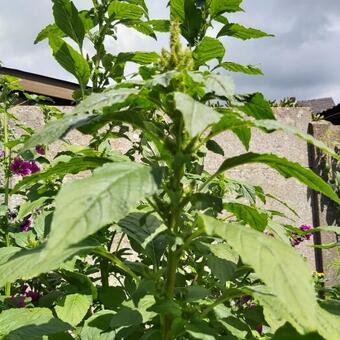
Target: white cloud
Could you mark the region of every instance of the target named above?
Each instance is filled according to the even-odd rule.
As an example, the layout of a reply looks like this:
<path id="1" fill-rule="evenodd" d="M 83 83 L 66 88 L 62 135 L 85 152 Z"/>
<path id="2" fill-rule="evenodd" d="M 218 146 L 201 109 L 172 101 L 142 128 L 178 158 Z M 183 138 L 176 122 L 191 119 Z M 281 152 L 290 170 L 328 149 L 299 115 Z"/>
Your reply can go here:
<path id="1" fill-rule="evenodd" d="M 301 98 L 314 98 L 324 96 L 333 96 L 336 101 L 340 101 L 340 64 L 338 60 L 338 49 L 340 38 L 340 6 L 336 0 L 309 0 L 303 1 L 283 0 L 244 0 L 245 13 L 234 14 L 230 16 L 230 20 L 256 27 L 275 34 L 275 38 L 257 40 L 244 42 L 227 38 L 223 39 L 227 50 L 226 59 L 243 63 L 260 65 L 265 71 L 265 77 L 254 77 L 234 75 L 240 92 L 261 90 L 270 98 L 280 98 L 284 96 L 295 96 Z M 2 0 L 0 16 L 0 59 L 6 66 L 74 81 L 54 60 L 46 42 L 33 45 L 36 34 L 52 20 L 51 2 L 47 0 L 18 0 L 6 1 Z M 108 40 L 108 47 L 111 52 L 138 50 L 159 50 L 163 46 L 167 47 L 167 36 L 162 33 L 157 41 L 126 28 L 120 28 L 118 41 Z M 168 18 L 167 0 L 147 0 L 152 18 Z M 89 0 L 74 0 L 78 8 L 85 8 L 92 2 Z"/>

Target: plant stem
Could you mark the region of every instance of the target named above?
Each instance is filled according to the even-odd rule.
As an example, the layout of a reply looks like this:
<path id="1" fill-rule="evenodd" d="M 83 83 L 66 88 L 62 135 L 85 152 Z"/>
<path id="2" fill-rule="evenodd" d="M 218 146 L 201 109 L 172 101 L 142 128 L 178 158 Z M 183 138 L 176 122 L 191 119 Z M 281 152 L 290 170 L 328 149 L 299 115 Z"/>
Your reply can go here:
<path id="1" fill-rule="evenodd" d="M 8 123 L 8 115 L 7 108 L 5 108 L 3 114 L 3 121 L 4 143 L 4 161 L 5 169 L 4 173 L 5 177 L 4 198 L 4 205 L 8 208 L 5 217 L 5 243 L 7 247 L 10 246 L 10 241 L 8 231 L 9 222 L 8 209 L 9 203 L 10 179 L 10 156 L 11 158 L 10 150 L 8 147 L 9 138 Z M 5 289 L 5 296 L 11 296 L 11 284 L 6 282 Z"/>

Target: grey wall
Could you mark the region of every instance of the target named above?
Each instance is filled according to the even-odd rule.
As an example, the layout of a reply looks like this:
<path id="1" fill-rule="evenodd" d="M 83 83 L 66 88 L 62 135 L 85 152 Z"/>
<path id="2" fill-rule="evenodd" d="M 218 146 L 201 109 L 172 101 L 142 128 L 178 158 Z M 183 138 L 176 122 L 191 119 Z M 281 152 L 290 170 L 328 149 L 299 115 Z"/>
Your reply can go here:
<path id="1" fill-rule="evenodd" d="M 246 181 L 250 183 L 262 186 L 266 192 L 270 193 L 285 201 L 297 211 L 300 217 L 298 218 L 294 217 L 290 211 L 274 201 L 269 200 L 266 207 L 272 209 L 276 209 L 284 211 L 288 215 L 296 220 L 290 224 L 298 227 L 301 224 L 312 224 L 313 218 L 309 193 L 306 187 L 300 184 L 294 179 L 287 180 L 283 178 L 274 171 L 264 166 L 256 164 L 243 166 L 230 170 L 226 175 L 232 178 Z M 288 158 L 306 167 L 309 167 L 307 147 L 305 142 L 293 136 L 280 132 L 276 132 L 269 134 L 265 134 L 257 130 L 254 130 L 250 150 L 254 152 L 267 153 L 274 153 Z M 274 110 L 277 118 L 290 125 L 295 127 L 306 133 L 311 119 L 311 111 L 307 108 L 275 108 Z M 216 139 L 223 148 L 227 157 L 238 155 L 245 152 L 244 147 L 232 133 L 223 133 Z M 23 106 L 14 108 L 13 112 L 17 115 L 30 126 L 38 130 L 42 125 L 42 118 L 38 108 L 34 107 L 27 107 Z M 212 153 L 208 153 L 205 164 L 206 169 L 211 172 L 215 171 L 225 158 Z M 308 247 L 306 242 L 298 247 L 300 252 L 305 256 L 312 267 L 316 266 L 315 265 L 313 248 Z M 88 138 L 79 134 L 78 132 L 72 132 L 69 137 L 76 144 L 87 144 Z M 114 143 L 114 147 L 123 151 L 128 147 L 125 141 L 117 140 Z M 62 143 L 59 142 L 51 148 L 51 154 L 54 154 L 62 148 Z M 312 244 L 311 240 L 308 244 Z"/>

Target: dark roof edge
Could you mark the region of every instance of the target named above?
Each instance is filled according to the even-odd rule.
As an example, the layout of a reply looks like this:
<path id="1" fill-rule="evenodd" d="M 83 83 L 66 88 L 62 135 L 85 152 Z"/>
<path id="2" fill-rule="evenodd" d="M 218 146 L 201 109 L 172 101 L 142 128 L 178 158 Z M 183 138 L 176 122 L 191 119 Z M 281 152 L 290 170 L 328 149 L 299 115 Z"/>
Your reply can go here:
<path id="1" fill-rule="evenodd" d="M 0 74 L 7 75 L 15 76 L 15 77 L 38 81 L 45 83 L 62 87 L 70 89 L 75 90 L 79 89 L 79 85 L 75 83 L 68 81 L 63 80 L 54 78 L 48 76 L 40 75 L 38 74 L 11 68 L 0 66 Z"/>

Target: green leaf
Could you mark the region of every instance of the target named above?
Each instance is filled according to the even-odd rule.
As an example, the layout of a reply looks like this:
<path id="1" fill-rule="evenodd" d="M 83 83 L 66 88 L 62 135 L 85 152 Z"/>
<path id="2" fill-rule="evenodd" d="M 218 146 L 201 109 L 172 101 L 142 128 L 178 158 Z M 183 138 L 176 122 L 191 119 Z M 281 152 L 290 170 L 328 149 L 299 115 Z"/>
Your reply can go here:
<path id="1" fill-rule="evenodd" d="M 223 68 L 226 70 L 233 72 L 239 72 L 251 75 L 263 75 L 263 74 L 262 70 L 252 65 L 242 65 L 237 63 L 231 62 L 224 62 L 220 64 L 217 66 Z"/>
<path id="2" fill-rule="evenodd" d="M 201 30 L 203 25 L 205 24 L 205 20 L 202 15 L 202 11 L 197 4 L 196 0 L 170 0 L 170 13 L 171 21 L 178 21 L 181 25 L 181 31 L 184 38 L 188 41 L 190 46 L 195 46 Z"/>
<path id="3" fill-rule="evenodd" d="M 294 177 L 295 178 L 312 189 L 318 191 L 336 202 L 340 204 L 340 199 L 330 186 L 321 178 L 315 174 L 312 170 L 305 168 L 299 164 L 277 156 L 273 154 L 265 154 L 247 153 L 242 155 L 227 159 L 222 164 L 218 170 L 217 173 L 223 172 L 237 166 L 250 163 L 262 163 L 278 171 L 283 176 L 286 178 Z"/>
<path id="4" fill-rule="evenodd" d="M 70 294 L 65 296 L 59 301 L 55 307 L 55 311 L 58 318 L 67 323 L 75 327 L 82 321 L 91 305 L 92 299 L 89 295 L 74 294 Z"/>
<path id="5" fill-rule="evenodd" d="M 209 61 L 216 58 L 220 63 L 223 58 L 225 54 L 225 49 L 222 43 L 217 39 L 209 37 L 205 37 L 197 46 L 193 52 L 193 56 L 197 66 L 204 65 L 204 64 Z"/>
<path id="6" fill-rule="evenodd" d="M 243 106 L 237 107 L 239 109 L 244 112 L 249 116 L 253 117 L 256 119 L 271 119 L 275 120 L 275 116 L 274 115 L 271 107 L 264 97 L 261 93 L 256 93 L 245 97 L 247 103 Z"/>
<path id="7" fill-rule="evenodd" d="M 139 93 L 136 89 L 121 88 L 119 89 L 113 88 L 104 91 L 100 93 L 93 93 L 80 102 L 72 111 L 72 115 L 79 114 L 89 113 L 93 113 L 96 111 L 101 111 L 106 107 L 110 107 L 119 104 L 123 104 L 131 95 Z"/>
<path id="8" fill-rule="evenodd" d="M 211 0 L 211 2 L 209 10 L 211 17 L 214 18 L 227 12 L 229 13 L 234 12 L 243 11 L 239 4 L 241 4 L 243 0 Z"/>
<path id="9" fill-rule="evenodd" d="M 22 219 L 29 214 L 33 213 L 36 209 L 41 207 L 46 200 L 51 199 L 48 197 L 41 197 L 36 200 L 26 202 L 20 205 L 20 208 L 17 217 L 18 221 Z"/>
<path id="10" fill-rule="evenodd" d="M 51 24 L 47 26 L 41 31 L 40 31 L 36 38 L 34 42 L 34 44 L 36 44 L 48 38 L 49 38 L 50 35 L 56 36 L 60 38 L 64 37 L 65 35 L 65 34 L 58 26 L 54 24 Z"/>
<path id="11" fill-rule="evenodd" d="M 283 131 L 290 134 L 294 135 L 299 138 L 315 146 L 327 154 L 331 155 L 334 158 L 340 161 L 340 155 L 326 145 L 322 142 L 316 139 L 311 135 L 303 132 L 280 121 L 264 119 L 265 120 L 257 120 L 253 122 L 255 127 L 264 129 L 268 132 L 273 131 Z"/>
<path id="12" fill-rule="evenodd" d="M 53 55 L 59 64 L 66 70 L 75 76 L 82 88 L 85 88 L 90 78 L 90 68 L 87 62 L 82 55 L 75 50 L 68 44 L 58 37 L 51 35 L 49 37 L 49 44 L 53 52 Z"/>
<path id="13" fill-rule="evenodd" d="M 82 47 L 85 35 L 85 29 L 82 21 L 79 15 L 79 13 L 72 1 L 68 0 L 53 0 L 53 13 L 56 25 L 65 33 L 77 43 L 80 48 Z"/>
<path id="14" fill-rule="evenodd" d="M 134 163 L 127 162 L 107 164 L 101 168 L 97 169 L 91 177 L 65 184 L 57 196 L 55 202 L 55 211 L 47 246 L 47 250 L 58 248 L 65 248 L 82 240 L 94 233 L 106 225 L 110 224 L 124 217 L 139 201 L 152 194 L 157 190 L 157 183 L 151 168 Z"/>
<path id="15" fill-rule="evenodd" d="M 115 0 L 113 1 L 112 1 L 108 8 L 108 12 L 109 16 L 115 20 L 137 19 L 141 18 L 144 14 L 144 10 L 140 7 L 134 4 L 131 4 Z"/>
<path id="16" fill-rule="evenodd" d="M 227 281 L 231 281 L 235 272 L 236 268 L 236 264 L 230 261 L 225 260 L 215 256 L 211 254 L 210 253 L 207 257 L 207 265 L 210 269 L 212 274 L 216 276 L 220 282 L 223 287 L 224 287 Z"/>
<path id="17" fill-rule="evenodd" d="M 47 124 L 43 129 L 43 130 L 35 134 L 28 139 L 20 151 L 21 153 L 25 151 L 33 148 L 38 145 L 44 144 L 45 145 L 49 145 L 57 140 L 62 138 L 71 130 L 86 124 L 90 122 L 96 115 L 66 115 L 65 117 L 52 122 Z"/>
<path id="18" fill-rule="evenodd" d="M 185 94 L 178 92 L 176 92 L 174 97 L 175 101 L 176 109 L 182 113 L 186 129 L 191 137 L 194 137 L 203 132 L 206 128 L 220 120 L 220 115 L 218 112 L 211 108 L 194 100 L 193 98 Z"/>
<path id="19" fill-rule="evenodd" d="M 128 62 L 126 61 L 132 62 L 143 65 L 147 65 L 158 61 L 160 57 L 156 52 L 149 52 L 138 51 L 134 52 L 123 52 L 118 54 L 116 63 Z"/>
<path id="20" fill-rule="evenodd" d="M 1 248 L 5 250 L 5 256 L 9 259 L 5 262 L 0 261 L 0 287 L 4 286 L 6 282 L 13 282 L 18 279 L 26 280 L 31 278 L 58 268 L 63 262 L 76 254 L 85 252 L 86 253 L 91 251 L 98 246 L 97 242 L 91 239 L 69 248 L 60 248 L 52 249 L 46 252 L 46 248 L 37 248 L 29 250 L 20 250 L 20 248 Z M 0 256 L 2 252 L 0 249 Z"/>
<path id="21" fill-rule="evenodd" d="M 251 39 L 266 37 L 273 37 L 273 35 L 272 34 L 268 34 L 260 30 L 252 28 L 248 28 L 239 24 L 233 23 L 228 23 L 220 30 L 217 36 L 218 37 L 225 36 L 229 36 L 237 38 L 244 40 Z"/>
<path id="22" fill-rule="evenodd" d="M 213 140 L 209 140 L 206 144 L 206 146 L 208 150 L 220 155 L 224 156 L 224 151 L 221 147 L 217 142 Z"/>
<path id="23" fill-rule="evenodd" d="M 13 308 L 8 310 L 2 311 L 0 315 L 0 338 L 8 340 L 28 339 L 37 340 L 42 339 L 43 336 L 56 334 L 71 329 L 70 325 L 55 318 L 50 310 L 46 308 L 23 308 L 17 309 Z"/>
<path id="24" fill-rule="evenodd" d="M 82 171 L 95 169 L 114 160 L 101 157 L 74 157 L 65 162 L 61 161 L 54 165 L 48 168 L 47 170 L 35 173 L 29 176 L 24 177 L 20 182 L 18 182 L 12 191 L 13 194 L 20 190 L 24 190 L 40 181 L 56 178 L 62 178 L 68 174 L 76 174 Z M 117 155 L 116 161 L 123 161 L 124 157 L 123 155 L 121 156 Z M 19 214 L 23 217 L 25 216 L 19 212 Z"/>
<path id="25" fill-rule="evenodd" d="M 256 231 L 236 223 L 232 223 L 226 224 L 208 216 L 200 215 L 200 217 L 208 235 L 216 235 L 227 241 L 230 246 L 239 253 L 243 261 L 254 269 L 259 278 L 263 281 L 278 301 L 287 311 L 296 322 L 300 324 L 300 332 L 307 333 L 317 331 L 327 339 L 336 339 L 339 334 L 339 317 L 328 313 L 320 308 L 317 302 L 312 278 L 308 266 L 302 257 L 290 246 Z M 304 312 L 308 309 L 308 313 Z"/>
<path id="26" fill-rule="evenodd" d="M 311 333 L 304 335 L 299 334 L 289 323 L 286 324 L 276 331 L 272 339 L 275 340 L 285 340 L 289 339 L 300 340 L 320 340 L 325 339 L 316 333 Z"/>
<path id="27" fill-rule="evenodd" d="M 230 99 L 234 96 L 235 92 L 235 86 L 233 81 L 232 78 L 226 75 L 221 75 L 212 73 L 207 76 L 206 76 L 204 81 L 205 87 L 207 93 L 213 93 L 217 96 Z"/>
<path id="28" fill-rule="evenodd" d="M 148 24 L 152 27 L 154 31 L 162 32 L 164 33 L 169 32 L 170 28 L 170 21 L 168 20 L 151 20 L 146 23 Z"/>
<path id="29" fill-rule="evenodd" d="M 255 207 L 248 206 L 240 203 L 234 202 L 226 203 L 223 205 L 225 209 L 233 214 L 240 220 L 248 224 L 253 228 L 261 232 L 264 231 L 268 223 L 268 218 L 267 214 L 259 212 Z"/>
<path id="30" fill-rule="evenodd" d="M 111 340 L 115 338 L 116 332 L 115 330 L 111 330 L 110 325 L 111 319 L 116 313 L 112 311 L 103 310 L 96 313 L 86 320 L 84 325 L 81 331 L 81 340 Z"/>

